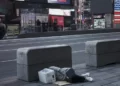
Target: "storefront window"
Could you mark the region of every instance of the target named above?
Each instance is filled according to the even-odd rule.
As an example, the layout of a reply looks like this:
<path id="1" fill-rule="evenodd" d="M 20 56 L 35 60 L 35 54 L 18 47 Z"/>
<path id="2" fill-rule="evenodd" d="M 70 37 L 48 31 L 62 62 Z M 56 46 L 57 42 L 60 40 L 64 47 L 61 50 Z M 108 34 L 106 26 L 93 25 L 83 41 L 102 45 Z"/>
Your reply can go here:
<path id="1" fill-rule="evenodd" d="M 30 8 L 26 9 L 21 9 L 21 15 L 20 13 L 21 17 L 21 30 L 24 31 L 31 32 L 35 32 L 36 26 L 36 22 L 38 19 L 41 23 L 44 22 L 48 22 L 48 13 L 46 8 L 46 10 L 44 9 Z"/>
<path id="2" fill-rule="evenodd" d="M 35 22 L 35 13 L 34 9 L 21 9 L 21 26 L 22 30 L 26 29 L 30 29 L 30 28 L 34 30 Z"/>

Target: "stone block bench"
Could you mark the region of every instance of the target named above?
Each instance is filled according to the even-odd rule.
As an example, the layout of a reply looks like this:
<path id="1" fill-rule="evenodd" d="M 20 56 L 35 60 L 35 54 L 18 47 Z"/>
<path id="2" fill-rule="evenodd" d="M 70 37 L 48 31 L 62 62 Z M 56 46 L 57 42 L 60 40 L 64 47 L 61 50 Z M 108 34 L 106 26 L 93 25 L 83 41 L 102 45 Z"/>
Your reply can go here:
<path id="1" fill-rule="evenodd" d="M 109 40 L 100 40 L 90 41 L 86 42 L 85 47 L 86 55 L 87 53 L 86 63 L 88 66 L 92 66 L 99 67 L 104 66 L 108 64 L 116 63 L 120 62 L 120 40 L 116 39 L 111 39 Z"/>
<path id="2" fill-rule="evenodd" d="M 38 80 L 38 71 L 39 71 L 44 68 L 52 66 L 67 67 L 72 67 L 72 58 L 71 47 L 66 45 L 51 45 L 49 46 L 43 46 L 31 47 L 21 48 L 17 50 L 17 75 L 18 79 L 26 81 L 33 81 Z"/>

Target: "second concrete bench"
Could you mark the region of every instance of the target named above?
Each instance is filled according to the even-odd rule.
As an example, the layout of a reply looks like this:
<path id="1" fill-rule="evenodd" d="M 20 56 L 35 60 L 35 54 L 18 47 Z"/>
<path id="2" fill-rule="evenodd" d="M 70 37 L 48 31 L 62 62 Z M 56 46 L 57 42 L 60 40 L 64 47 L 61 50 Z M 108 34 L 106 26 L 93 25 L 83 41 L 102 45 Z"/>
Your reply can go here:
<path id="1" fill-rule="evenodd" d="M 71 47 L 66 45 L 52 45 L 48 46 L 43 46 L 31 47 L 21 48 L 17 50 L 17 73 L 18 79 L 24 80 L 27 81 L 33 81 L 38 79 L 38 71 L 39 71 L 44 68 L 52 66 L 67 67 L 72 67 L 72 58 Z"/>
<path id="2" fill-rule="evenodd" d="M 116 63 L 120 62 L 120 40 L 116 39 L 115 40 L 112 39 L 108 40 L 100 40 L 90 41 L 86 42 L 86 50 L 85 48 L 87 56 L 86 62 L 88 66 L 92 66 L 99 67 L 107 65 L 107 64 Z"/>

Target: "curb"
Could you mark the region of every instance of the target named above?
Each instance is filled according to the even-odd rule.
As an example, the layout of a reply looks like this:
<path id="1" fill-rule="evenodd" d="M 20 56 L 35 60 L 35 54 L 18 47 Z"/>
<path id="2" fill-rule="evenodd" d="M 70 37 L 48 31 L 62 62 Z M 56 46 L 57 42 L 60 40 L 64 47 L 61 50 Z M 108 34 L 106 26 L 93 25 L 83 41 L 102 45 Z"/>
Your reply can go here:
<path id="1" fill-rule="evenodd" d="M 32 33 L 22 34 L 18 35 L 18 38 L 28 38 L 41 37 L 46 37 L 55 36 L 59 36 L 72 35 L 78 35 L 87 34 L 91 34 L 104 33 L 116 32 L 120 32 L 120 29 L 102 29 L 98 30 L 91 30 L 77 31 L 71 31 L 57 32 L 46 32 L 36 33 Z"/>

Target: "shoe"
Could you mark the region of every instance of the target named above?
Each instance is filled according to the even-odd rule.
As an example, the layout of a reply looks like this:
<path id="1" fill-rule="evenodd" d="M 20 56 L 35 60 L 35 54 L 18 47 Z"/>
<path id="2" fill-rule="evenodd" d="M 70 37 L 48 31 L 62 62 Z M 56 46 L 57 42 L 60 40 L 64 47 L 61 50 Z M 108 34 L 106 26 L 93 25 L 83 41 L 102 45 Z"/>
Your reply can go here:
<path id="1" fill-rule="evenodd" d="M 90 82 L 93 82 L 93 78 L 91 77 L 86 77 L 86 80 Z"/>
<path id="2" fill-rule="evenodd" d="M 90 75 L 90 73 L 86 73 L 81 75 L 81 76 L 85 77 L 89 77 Z"/>

